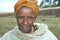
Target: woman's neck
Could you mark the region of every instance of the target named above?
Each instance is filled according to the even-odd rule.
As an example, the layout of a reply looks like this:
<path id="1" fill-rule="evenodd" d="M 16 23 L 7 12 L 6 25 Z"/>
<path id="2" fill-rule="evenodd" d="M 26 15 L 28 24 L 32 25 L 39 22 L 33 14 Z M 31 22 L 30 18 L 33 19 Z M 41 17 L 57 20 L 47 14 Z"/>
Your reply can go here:
<path id="1" fill-rule="evenodd" d="M 30 32 L 27 32 L 30 34 L 34 32 L 35 31 L 34 27 L 32 27 Z"/>

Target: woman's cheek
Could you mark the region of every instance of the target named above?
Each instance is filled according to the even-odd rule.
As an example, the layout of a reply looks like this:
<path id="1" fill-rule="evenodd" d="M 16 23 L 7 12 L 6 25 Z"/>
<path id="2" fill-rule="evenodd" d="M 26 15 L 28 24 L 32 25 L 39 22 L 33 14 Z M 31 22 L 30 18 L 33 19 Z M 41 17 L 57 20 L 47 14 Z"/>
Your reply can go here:
<path id="1" fill-rule="evenodd" d="M 18 22 L 19 24 L 23 23 L 23 20 L 18 20 Z"/>

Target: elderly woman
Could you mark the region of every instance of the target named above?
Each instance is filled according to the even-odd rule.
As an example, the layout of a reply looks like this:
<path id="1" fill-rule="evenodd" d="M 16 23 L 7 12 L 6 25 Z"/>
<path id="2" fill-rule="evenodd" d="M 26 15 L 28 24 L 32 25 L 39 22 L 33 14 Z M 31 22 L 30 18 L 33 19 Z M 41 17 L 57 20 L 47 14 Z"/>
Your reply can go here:
<path id="1" fill-rule="evenodd" d="M 17 26 L 14 27 L 16 28 L 14 28 L 10 31 L 5 34 L 1 39 L 2 40 L 57 40 L 57 39 L 53 34 L 48 28 L 46 24 L 40 23 L 34 23 L 34 21 L 35 21 L 37 16 L 38 16 L 39 9 L 37 4 L 38 3 L 33 0 L 20 0 L 15 4 L 14 9 L 17 22 Z"/>

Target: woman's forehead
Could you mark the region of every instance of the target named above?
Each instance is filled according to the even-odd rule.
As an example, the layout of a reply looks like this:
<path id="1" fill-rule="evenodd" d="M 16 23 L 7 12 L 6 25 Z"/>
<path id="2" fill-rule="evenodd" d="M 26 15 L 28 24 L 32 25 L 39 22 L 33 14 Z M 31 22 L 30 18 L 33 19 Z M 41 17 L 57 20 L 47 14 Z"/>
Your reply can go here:
<path id="1" fill-rule="evenodd" d="M 24 7 L 20 8 L 20 10 L 18 12 L 18 14 L 24 13 L 28 13 L 33 14 L 33 12 L 30 8 Z"/>
<path id="2" fill-rule="evenodd" d="M 32 10 L 30 8 L 26 7 L 22 7 L 18 10 L 20 11 L 27 12 L 32 12 Z"/>

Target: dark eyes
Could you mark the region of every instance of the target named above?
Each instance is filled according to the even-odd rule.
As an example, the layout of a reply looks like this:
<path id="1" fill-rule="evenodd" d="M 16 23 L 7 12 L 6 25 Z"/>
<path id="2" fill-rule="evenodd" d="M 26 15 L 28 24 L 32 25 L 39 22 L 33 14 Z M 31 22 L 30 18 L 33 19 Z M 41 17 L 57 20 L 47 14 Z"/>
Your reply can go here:
<path id="1" fill-rule="evenodd" d="M 20 19 L 25 18 L 23 16 L 19 16 L 16 18 Z"/>
<path id="2" fill-rule="evenodd" d="M 30 16 L 29 18 L 28 16 L 28 19 L 32 19 L 34 18 Z"/>
<path id="3" fill-rule="evenodd" d="M 25 17 L 23 16 L 17 16 L 18 19 L 25 19 Z M 27 19 L 32 20 L 35 18 L 31 16 L 30 16 L 28 17 L 27 18 Z"/>

